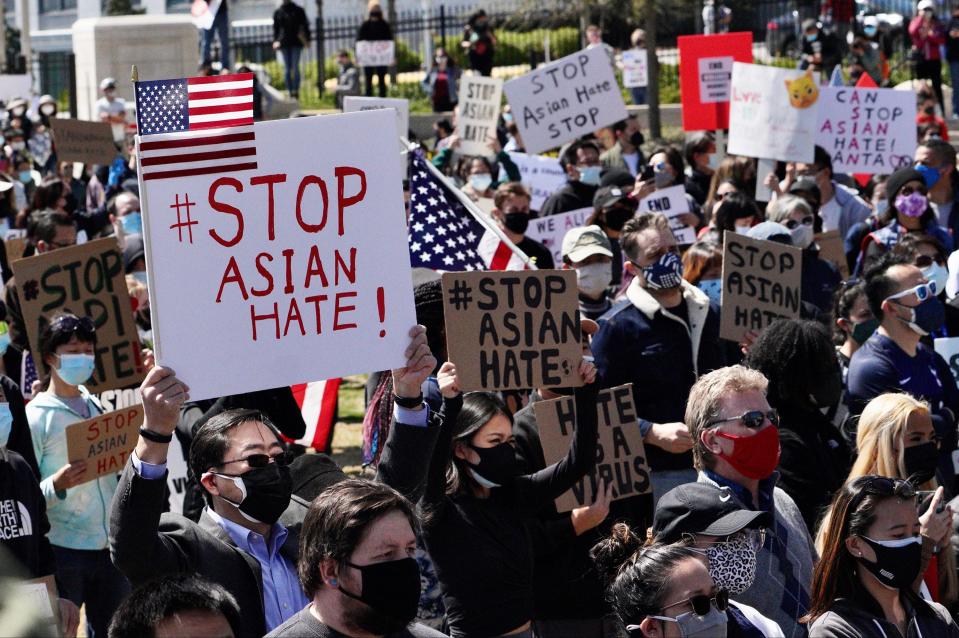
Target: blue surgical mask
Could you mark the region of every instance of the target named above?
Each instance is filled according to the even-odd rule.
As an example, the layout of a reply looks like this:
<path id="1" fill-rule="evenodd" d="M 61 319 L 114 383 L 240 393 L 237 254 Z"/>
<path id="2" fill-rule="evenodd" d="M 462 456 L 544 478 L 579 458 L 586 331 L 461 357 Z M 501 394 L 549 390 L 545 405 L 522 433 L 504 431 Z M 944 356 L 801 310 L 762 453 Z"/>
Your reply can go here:
<path id="1" fill-rule="evenodd" d="M 32 172 L 28 170 L 19 172 L 19 180 L 23 183 L 28 183 L 32 181 Z"/>
<path id="2" fill-rule="evenodd" d="M 147 275 L 146 271 L 135 271 L 130 274 L 136 281 L 144 286 L 148 286 L 148 282 Z"/>
<path id="3" fill-rule="evenodd" d="M 875 207 L 876 215 L 881 217 L 887 213 L 889 206 L 888 200 L 883 199 L 875 203 Z"/>
<path id="4" fill-rule="evenodd" d="M 939 171 L 935 168 L 927 166 L 918 162 L 913 168 L 922 175 L 927 188 L 930 189 L 939 181 L 940 177 Z"/>
<path id="5" fill-rule="evenodd" d="M 508 112 L 503 114 L 503 119 L 506 124 L 513 122 L 514 118 L 513 114 L 510 112 Z"/>
<path id="6" fill-rule="evenodd" d="M 3 401 L 0 405 L 0 445 L 7 445 L 12 428 L 13 422 L 13 417 L 8 403 Z"/>
<path id="7" fill-rule="evenodd" d="M 863 31 L 865 35 L 869 37 L 873 37 L 877 32 L 877 26 L 868 25 L 863 27 Z"/>
<path id="8" fill-rule="evenodd" d="M 601 172 L 601 167 L 597 166 L 576 166 L 580 176 L 578 180 L 582 183 L 587 185 L 598 186 L 601 180 L 600 174 Z"/>
<path id="9" fill-rule="evenodd" d="M 93 355 L 85 354 L 61 354 L 59 357 L 59 365 L 56 369 L 57 375 L 66 383 L 73 386 L 78 386 L 89 380 L 95 369 L 95 359 Z"/>
<path id="10" fill-rule="evenodd" d="M 934 282 L 936 286 L 936 290 L 940 291 L 945 290 L 949 274 L 947 269 L 938 263 L 933 262 L 930 266 L 922 270 L 922 274 L 927 281 Z"/>
<path id="11" fill-rule="evenodd" d="M 125 234 L 142 234 L 142 217 L 140 212 L 134 212 L 120 217 L 120 221 Z"/>
<path id="12" fill-rule="evenodd" d="M 721 305 L 722 291 L 722 279 L 717 278 L 715 279 L 702 279 L 696 286 L 705 293 L 709 298 L 711 302 L 717 305 Z"/>
<path id="13" fill-rule="evenodd" d="M 811 34 L 807 34 L 804 36 L 807 41 L 811 43 L 816 41 L 818 38 L 818 33 L 819 32 Z"/>
<path id="14" fill-rule="evenodd" d="M 469 176 L 469 183 L 474 190 L 480 193 L 485 192 L 492 185 L 492 176 L 488 173 L 482 173 L 478 174 L 474 174 Z"/>

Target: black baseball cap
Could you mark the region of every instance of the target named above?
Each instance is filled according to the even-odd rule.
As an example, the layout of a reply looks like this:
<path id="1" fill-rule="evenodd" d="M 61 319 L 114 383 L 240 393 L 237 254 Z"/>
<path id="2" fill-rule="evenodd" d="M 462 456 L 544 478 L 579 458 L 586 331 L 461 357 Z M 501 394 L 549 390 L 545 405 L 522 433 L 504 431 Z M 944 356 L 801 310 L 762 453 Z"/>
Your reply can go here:
<path id="1" fill-rule="evenodd" d="M 630 197 L 630 190 L 616 186 L 605 186 L 598 189 L 594 195 L 593 204 L 597 210 L 601 210 L 621 202 L 625 203 L 635 208 L 638 206 L 638 202 Z"/>
<path id="2" fill-rule="evenodd" d="M 684 534 L 700 534 L 714 536 L 728 536 L 742 530 L 770 526 L 770 517 L 767 512 L 744 509 L 730 489 L 701 483 L 687 483 L 674 488 L 661 497 L 655 510 L 652 529 L 656 542 L 671 543 L 679 541 Z"/>

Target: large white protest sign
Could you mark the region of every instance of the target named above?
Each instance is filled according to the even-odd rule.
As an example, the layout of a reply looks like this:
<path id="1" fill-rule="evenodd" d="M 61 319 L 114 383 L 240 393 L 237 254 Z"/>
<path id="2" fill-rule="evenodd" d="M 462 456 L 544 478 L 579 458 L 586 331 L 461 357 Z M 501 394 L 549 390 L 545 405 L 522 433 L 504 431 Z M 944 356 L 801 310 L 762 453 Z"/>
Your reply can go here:
<path id="1" fill-rule="evenodd" d="M 391 40 L 362 41 L 356 41 L 355 53 L 358 67 L 367 67 L 390 66 L 394 63 L 395 55 L 395 43 Z"/>
<path id="2" fill-rule="evenodd" d="M 343 102 L 343 112 L 347 113 L 373 110 L 390 109 L 395 111 L 398 135 L 406 138 L 409 132 L 409 100 L 402 98 L 386 98 L 355 96 L 345 96 Z M 406 176 L 407 156 L 406 144 L 398 138 L 398 151 L 402 175 Z"/>
<path id="3" fill-rule="evenodd" d="M 519 169 L 522 184 L 531 194 L 531 208 L 538 211 L 550 195 L 564 186 L 567 181 L 567 176 L 557 158 L 514 152 L 510 152 L 509 156 Z"/>
<path id="4" fill-rule="evenodd" d="M 525 235 L 543 244 L 552 253 L 554 263 L 558 268 L 563 263 L 562 254 L 562 242 L 567 230 L 586 225 L 586 221 L 594 211 L 593 207 L 588 207 L 569 212 L 535 219 L 531 219 Z"/>
<path id="5" fill-rule="evenodd" d="M 0 74 L 0 100 L 7 102 L 18 97 L 26 99 L 30 98 L 32 84 L 32 80 L 29 74 L 16 75 L 4 74 Z"/>
<path id="6" fill-rule="evenodd" d="M 608 56 L 603 48 L 597 47 L 569 55 L 505 83 L 504 89 L 527 152 L 536 153 L 555 148 L 582 135 L 626 118 L 627 111 Z"/>
<path id="7" fill-rule="evenodd" d="M 882 88 L 864 88 L 827 86 L 820 88 L 816 142 L 830 154 L 834 171 L 844 173 L 889 174 L 898 169 L 912 164 L 917 141 L 916 119 L 916 101 L 914 92 Z"/>
<path id="8" fill-rule="evenodd" d="M 489 141 L 496 137 L 496 126 L 499 115 L 503 83 L 501 79 L 478 76 L 464 76 L 461 81 L 459 92 L 460 99 L 458 107 L 456 132 L 460 139 L 459 151 L 466 155 L 490 155 Z"/>
<path id="9" fill-rule="evenodd" d="M 648 83 L 648 62 L 646 50 L 641 49 L 624 50 L 622 54 L 623 76 L 623 86 L 627 88 L 640 87 L 646 87 Z"/>
<path id="10" fill-rule="evenodd" d="M 728 149 L 729 154 L 789 161 L 813 162 L 819 93 L 819 74 L 810 71 L 802 72 L 766 66 L 734 62 L 732 75 Z"/>
<path id="11" fill-rule="evenodd" d="M 144 172 L 143 164 L 166 142 L 137 139 L 155 353 L 159 364 L 174 368 L 197 400 L 394 367 L 403 363 L 409 328 L 415 323 L 401 175 L 392 154 L 377 152 L 384 140 L 398 136 L 393 113 L 377 111 L 254 123 L 255 168 L 217 172 L 201 166 L 179 177 L 163 178 L 163 172 Z M 323 141 L 304 145 L 303 140 Z"/>
<path id="12" fill-rule="evenodd" d="M 679 216 L 690 211 L 689 204 L 684 187 L 679 185 L 656 191 L 639 202 L 638 212 L 651 212 L 664 214 L 669 220 L 671 228 L 678 244 L 682 245 L 695 243 L 696 239 L 695 229 L 679 221 Z"/>

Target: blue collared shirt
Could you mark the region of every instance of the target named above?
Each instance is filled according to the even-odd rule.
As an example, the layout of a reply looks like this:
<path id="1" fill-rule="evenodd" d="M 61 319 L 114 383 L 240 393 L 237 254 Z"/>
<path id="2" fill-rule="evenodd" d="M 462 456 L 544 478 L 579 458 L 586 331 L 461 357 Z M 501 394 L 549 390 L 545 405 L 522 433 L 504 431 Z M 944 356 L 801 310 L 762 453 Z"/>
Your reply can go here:
<path id="1" fill-rule="evenodd" d="M 261 568 L 263 600 L 267 633 L 280 625 L 306 606 L 310 602 L 300 587 L 295 565 L 279 552 L 288 534 L 288 530 L 279 523 L 273 525 L 268 543 L 262 535 L 223 518 L 208 507 L 207 513 L 231 538 L 237 547 L 256 559 Z M 141 461 L 134 452 L 130 455 L 134 468 L 141 477 L 150 480 L 158 480 L 164 477 L 166 470 L 165 464 L 152 464 Z"/>

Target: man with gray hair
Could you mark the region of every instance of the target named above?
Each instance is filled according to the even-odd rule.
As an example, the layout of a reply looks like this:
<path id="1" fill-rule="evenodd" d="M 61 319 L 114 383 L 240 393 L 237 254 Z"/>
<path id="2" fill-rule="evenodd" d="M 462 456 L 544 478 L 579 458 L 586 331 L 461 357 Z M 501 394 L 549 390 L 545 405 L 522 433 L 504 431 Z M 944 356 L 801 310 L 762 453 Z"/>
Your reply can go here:
<path id="1" fill-rule="evenodd" d="M 801 513 L 793 500 L 775 485 L 779 475 L 775 470 L 779 460 L 778 416 L 766 400 L 767 379 L 760 373 L 739 365 L 716 370 L 700 378 L 690 391 L 685 416 L 693 442 L 693 454 L 699 482 L 729 489 L 732 495 L 744 509 L 769 512 L 774 523 L 759 555 L 755 580 L 750 588 L 736 597 L 737 601 L 757 608 L 780 625 L 787 638 L 799 638 L 806 635 L 805 629 L 798 621 L 808 610 L 813 564 L 817 557 Z"/>

